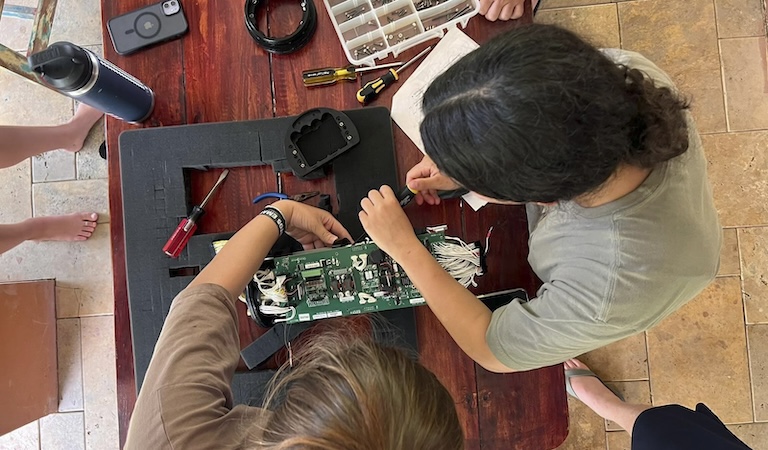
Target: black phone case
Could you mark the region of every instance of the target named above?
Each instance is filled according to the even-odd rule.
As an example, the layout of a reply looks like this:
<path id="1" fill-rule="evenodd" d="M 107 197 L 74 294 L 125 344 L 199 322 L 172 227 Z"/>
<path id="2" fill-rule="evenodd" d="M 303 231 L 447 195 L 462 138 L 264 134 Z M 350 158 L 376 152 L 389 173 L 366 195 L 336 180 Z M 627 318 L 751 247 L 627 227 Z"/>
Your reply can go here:
<path id="1" fill-rule="evenodd" d="M 107 26 L 113 45 L 117 53 L 121 55 L 127 55 L 143 48 L 180 37 L 188 31 L 188 23 L 184 15 L 184 11 L 179 1 L 180 11 L 170 16 L 166 16 L 162 9 L 163 1 L 132 12 L 109 19 Z"/>

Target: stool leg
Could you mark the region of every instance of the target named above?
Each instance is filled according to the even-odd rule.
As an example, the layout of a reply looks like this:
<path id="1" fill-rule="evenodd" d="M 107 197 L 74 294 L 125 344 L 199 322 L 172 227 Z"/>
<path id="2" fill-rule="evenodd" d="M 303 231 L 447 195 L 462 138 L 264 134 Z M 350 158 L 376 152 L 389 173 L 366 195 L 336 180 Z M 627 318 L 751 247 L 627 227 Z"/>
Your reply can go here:
<path id="1" fill-rule="evenodd" d="M 46 87 L 52 90 L 54 90 L 46 85 L 38 74 L 30 69 L 27 59 L 18 53 L 1 44 L 0 45 L 0 66 L 35 83 Z"/>
<path id="2" fill-rule="evenodd" d="M 43 50 L 48 46 L 52 26 L 57 2 L 57 0 L 40 0 L 38 6 L 29 43 L 27 55 Z"/>

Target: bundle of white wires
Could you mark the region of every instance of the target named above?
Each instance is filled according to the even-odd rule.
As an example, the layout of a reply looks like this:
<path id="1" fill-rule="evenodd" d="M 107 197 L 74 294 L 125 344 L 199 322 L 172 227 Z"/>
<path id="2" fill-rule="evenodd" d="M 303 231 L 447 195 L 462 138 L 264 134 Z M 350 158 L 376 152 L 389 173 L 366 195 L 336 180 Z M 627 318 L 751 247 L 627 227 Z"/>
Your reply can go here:
<path id="1" fill-rule="evenodd" d="M 464 287 L 472 286 L 476 286 L 475 277 L 483 274 L 481 260 L 481 248 L 474 243 L 468 244 L 456 237 L 445 236 L 445 242 L 432 244 L 432 253 L 439 264 L 454 278 Z"/>

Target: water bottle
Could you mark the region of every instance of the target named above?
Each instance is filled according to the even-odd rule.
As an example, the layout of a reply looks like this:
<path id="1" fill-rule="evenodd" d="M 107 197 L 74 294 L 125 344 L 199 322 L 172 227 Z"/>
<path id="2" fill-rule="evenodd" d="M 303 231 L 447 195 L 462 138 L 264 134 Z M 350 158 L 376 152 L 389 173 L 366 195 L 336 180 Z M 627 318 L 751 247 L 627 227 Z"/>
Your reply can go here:
<path id="1" fill-rule="evenodd" d="M 29 64 L 32 70 L 40 74 L 45 83 L 63 94 L 120 119 L 130 122 L 143 122 L 151 113 L 154 106 L 154 92 L 140 81 L 108 61 L 99 57 L 91 51 L 68 42 L 57 42 L 50 45 L 47 49 L 29 56 Z"/>

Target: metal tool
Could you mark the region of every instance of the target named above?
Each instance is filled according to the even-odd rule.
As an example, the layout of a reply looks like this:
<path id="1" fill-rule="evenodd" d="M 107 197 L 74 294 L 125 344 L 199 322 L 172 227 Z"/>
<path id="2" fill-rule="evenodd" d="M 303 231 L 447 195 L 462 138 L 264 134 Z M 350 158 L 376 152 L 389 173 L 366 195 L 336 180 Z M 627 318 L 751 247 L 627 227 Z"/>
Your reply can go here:
<path id="1" fill-rule="evenodd" d="M 281 200 L 290 200 L 299 202 L 303 202 L 320 194 L 320 191 L 312 191 L 310 192 L 306 192 L 290 196 L 286 194 L 278 192 L 269 192 L 261 194 L 257 196 L 252 200 L 254 204 L 261 202 L 263 200 L 270 198 Z"/>
<path id="2" fill-rule="evenodd" d="M 204 209 L 214 194 L 226 178 L 230 170 L 226 169 L 222 173 L 215 184 L 208 193 L 201 204 L 194 206 L 190 215 L 181 221 L 163 248 L 163 252 L 167 255 L 173 258 L 177 258 L 185 247 L 197 228 L 197 222 L 205 213 Z"/>
<path id="3" fill-rule="evenodd" d="M 357 78 L 357 74 L 375 70 L 402 66 L 403 62 L 396 62 L 370 67 L 360 67 L 352 66 L 337 68 L 326 68 L 309 70 L 302 72 L 303 83 L 307 87 L 312 87 L 326 85 L 332 85 L 341 80 L 350 81 L 355 81 Z"/>
<path id="4" fill-rule="evenodd" d="M 357 99 L 360 103 L 365 104 L 372 100 L 386 87 L 398 81 L 400 73 L 415 62 L 427 54 L 432 48 L 431 46 L 404 64 L 397 70 L 390 68 L 388 72 L 382 76 L 365 84 L 366 85 L 357 92 Z"/>

